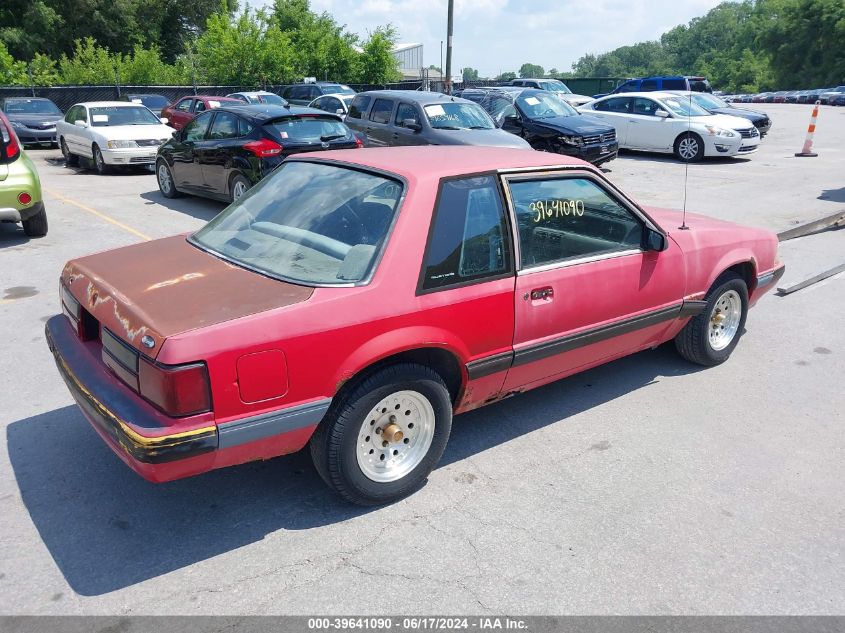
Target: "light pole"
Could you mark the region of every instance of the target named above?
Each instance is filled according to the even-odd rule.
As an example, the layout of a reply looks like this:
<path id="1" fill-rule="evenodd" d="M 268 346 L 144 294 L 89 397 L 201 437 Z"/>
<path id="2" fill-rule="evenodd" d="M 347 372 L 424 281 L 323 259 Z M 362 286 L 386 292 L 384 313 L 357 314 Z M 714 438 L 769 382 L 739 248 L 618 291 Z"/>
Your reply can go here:
<path id="1" fill-rule="evenodd" d="M 454 0 L 448 0 L 447 42 L 446 69 L 445 68 L 446 80 L 446 93 L 450 95 L 452 91 L 451 80 L 452 52 L 453 24 Z"/>
<path id="2" fill-rule="evenodd" d="M 440 43 L 440 63 L 439 67 L 440 71 L 440 80 L 441 86 L 442 88 L 443 80 L 443 40 L 441 40 Z"/>

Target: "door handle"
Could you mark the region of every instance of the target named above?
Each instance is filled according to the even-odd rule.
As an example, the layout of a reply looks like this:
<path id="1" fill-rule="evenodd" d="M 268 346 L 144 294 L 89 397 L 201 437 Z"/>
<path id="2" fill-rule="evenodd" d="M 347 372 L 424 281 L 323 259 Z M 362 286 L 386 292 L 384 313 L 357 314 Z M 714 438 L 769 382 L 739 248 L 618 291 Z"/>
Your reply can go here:
<path id="1" fill-rule="evenodd" d="M 549 287 L 545 287 L 531 290 L 530 299 L 535 301 L 550 298 L 552 298 L 554 294 L 553 288 Z M 527 296 L 524 298 L 528 299 L 530 297 Z"/>

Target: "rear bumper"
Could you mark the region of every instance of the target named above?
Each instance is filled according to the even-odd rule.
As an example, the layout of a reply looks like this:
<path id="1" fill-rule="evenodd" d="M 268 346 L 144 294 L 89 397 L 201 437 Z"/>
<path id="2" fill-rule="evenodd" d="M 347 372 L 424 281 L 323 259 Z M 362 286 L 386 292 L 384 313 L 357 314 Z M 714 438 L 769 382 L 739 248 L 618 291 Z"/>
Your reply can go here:
<path id="1" fill-rule="evenodd" d="M 100 360 L 101 348 L 99 344 L 80 341 L 65 315 L 57 315 L 48 319 L 45 329 L 46 338 L 60 374 L 81 410 L 94 429 L 119 458 L 143 478 L 155 482 L 163 482 L 199 474 L 213 469 L 295 452 L 304 446 L 330 406 L 331 399 L 326 398 L 255 415 L 246 416 L 217 425 L 211 414 L 176 419 L 165 416 L 114 376 Z"/>
<path id="2" fill-rule="evenodd" d="M 20 222 L 29 219 L 44 210 L 44 203 L 40 201 L 33 203 L 27 207 L 16 208 L 12 207 L 0 207 L 0 221 Z"/>

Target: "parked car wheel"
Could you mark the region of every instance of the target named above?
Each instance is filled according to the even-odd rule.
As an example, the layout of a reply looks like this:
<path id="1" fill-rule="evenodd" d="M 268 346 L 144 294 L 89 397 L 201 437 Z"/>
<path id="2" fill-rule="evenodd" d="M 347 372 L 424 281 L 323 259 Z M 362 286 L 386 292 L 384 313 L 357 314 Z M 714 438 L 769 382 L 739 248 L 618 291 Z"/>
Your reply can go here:
<path id="1" fill-rule="evenodd" d="M 167 163 L 163 160 L 159 160 L 156 166 L 156 175 L 159 188 L 163 196 L 167 198 L 175 198 L 180 196 L 182 194 L 176 188 L 172 173 Z"/>
<path id="2" fill-rule="evenodd" d="M 310 440 L 311 453 L 316 469 L 327 484 L 348 501 L 360 505 L 377 505 L 393 502 L 413 492 L 421 486 L 441 457 L 451 431 L 452 409 L 449 392 L 441 377 L 431 369 L 417 364 L 405 363 L 387 367 L 366 378 L 331 408 Z"/>
<path id="3" fill-rule="evenodd" d="M 28 219 L 23 221 L 22 223 L 25 234 L 29 237 L 41 237 L 46 235 L 48 231 L 48 223 L 46 211 L 43 207 L 38 213 Z"/>
<path id="4" fill-rule="evenodd" d="M 236 174 L 232 179 L 230 187 L 230 193 L 231 203 L 237 200 L 247 192 L 251 186 L 249 180 L 244 176 L 240 174 Z"/>
<path id="5" fill-rule="evenodd" d="M 676 349 L 683 357 L 691 362 L 706 366 L 715 366 L 727 360 L 736 346 L 743 332 L 748 310 L 748 289 L 743 279 L 735 273 L 727 272 L 718 279 L 705 297 L 707 304 L 702 313 L 691 319 L 675 338 Z"/>
<path id="6" fill-rule="evenodd" d="M 103 175 L 109 173 L 111 170 L 109 165 L 105 162 L 101 151 L 99 147 L 95 144 L 93 147 L 93 155 L 94 167 L 98 174 Z"/>
<path id="7" fill-rule="evenodd" d="M 69 152 L 69 150 L 67 146 L 64 138 L 60 138 L 60 143 L 61 151 L 66 163 L 66 166 L 70 167 L 74 167 L 78 166 L 79 162 L 79 157 Z"/>
<path id="8" fill-rule="evenodd" d="M 704 152 L 704 146 L 703 141 L 696 133 L 684 133 L 677 138 L 674 145 L 674 154 L 680 160 L 686 162 L 696 162 L 702 159 Z"/>

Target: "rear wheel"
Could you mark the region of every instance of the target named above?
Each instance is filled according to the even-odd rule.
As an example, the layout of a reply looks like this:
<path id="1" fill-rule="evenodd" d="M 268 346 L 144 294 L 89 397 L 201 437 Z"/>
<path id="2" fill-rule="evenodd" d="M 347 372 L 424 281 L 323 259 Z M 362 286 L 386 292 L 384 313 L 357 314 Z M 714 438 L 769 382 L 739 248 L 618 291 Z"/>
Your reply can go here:
<path id="1" fill-rule="evenodd" d="M 156 171 L 158 186 L 163 196 L 167 198 L 174 198 L 180 196 L 181 192 L 176 189 L 174 180 L 170 168 L 164 160 L 159 160 L 156 166 Z"/>
<path id="2" fill-rule="evenodd" d="M 348 501 L 361 505 L 377 505 L 393 502 L 417 490 L 424 482 L 441 457 L 451 430 L 452 410 L 449 392 L 440 376 L 428 367 L 404 362 L 382 369 L 364 380 L 331 408 L 311 439 L 310 448 L 315 467 L 327 484 Z"/>
<path id="3" fill-rule="evenodd" d="M 40 211 L 33 216 L 26 220 L 22 221 L 23 228 L 25 233 L 28 237 L 41 237 L 46 235 L 48 230 L 48 224 L 46 211 L 43 207 Z"/>
<path id="4" fill-rule="evenodd" d="M 691 319 L 675 338 L 676 349 L 686 359 L 694 363 L 706 366 L 714 366 L 727 360 L 738 343 L 743 331 L 748 311 L 748 290 L 744 281 L 737 273 L 727 272 L 718 279 L 706 296 L 706 306 L 702 313 Z"/>
<path id="5" fill-rule="evenodd" d="M 67 166 L 70 167 L 74 167 L 78 166 L 79 162 L 79 157 L 73 154 L 71 154 L 67 146 L 64 138 L 62 137 L 60 140 L 60 147 Z"/>
<path id="6" fill-rule="evenodd" d="M 687 132 L 677 138 L 674 147 L 674 154 L 680 160 L 686 162 L 696 162 L 701 160 L 704 155 L 704 146 L 702 138 L 695 133 Z"/>
<path id="7" fill-rule="evenodd" d="M 103 175 L 109 173 L 111 170 L 110 166 L 105 162 L 101 151 L 99 147 L 95 144 L 93 147 L 93 155 L 94 167 L 98 174 Z"/>
<path id="8" fill-rule="evenodd" d="M 230 193 L 231 203 L 237 200 L 247 192 L 251 185 L 248 179 L 244 176 L 240 174 L 236 174 L 232 179 L 230 187 Z"/>

